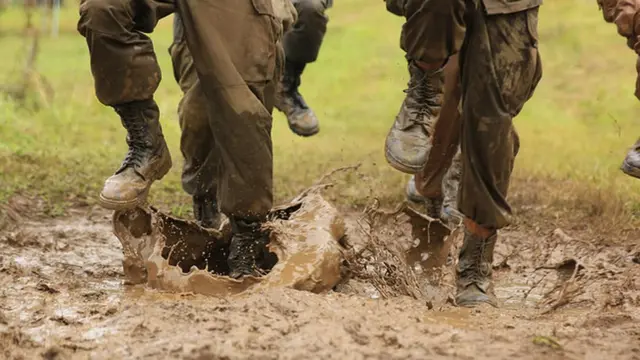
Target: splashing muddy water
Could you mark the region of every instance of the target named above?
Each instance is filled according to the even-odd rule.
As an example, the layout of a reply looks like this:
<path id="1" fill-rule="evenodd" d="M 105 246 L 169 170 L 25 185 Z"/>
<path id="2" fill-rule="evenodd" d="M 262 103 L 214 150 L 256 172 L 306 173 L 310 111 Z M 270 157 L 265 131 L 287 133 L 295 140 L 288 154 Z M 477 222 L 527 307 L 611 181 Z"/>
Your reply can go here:
<path id="1" fill-rule="evenodd" d="M 331 290 L 340 279 L 343 249 L 339 242 L 345 235 L 344 220 L 335 208 L 317 194 L 311 194 L 294 203 L 279 207 L 273 210 L 265 227 L 271 236 L 267 251 L 275 254 L 278 261 L 264 277 L 247 276 L 239 280 L 228 277 L 227 257 L 230 235 L 228 231 L 207 230 L 190 221 L 181 220 L 151 209 L 138 208 L 113 214 L 114 232 L 122 244 L 124 252 L 123 269 L 128 282 L 132 284 L 146 283 L 152 288 L 174 292 L 183 292 L 225 297 L 242 293 L 264 291 L 269 288 L 283 287 L 320 293 Z"/>
<path id="2" fill-rule="evenodd" d="M 343 276 L 334 289 L 321 294 L 275 286 L 259 291 L 248 291 L 229 298 L 184 292 L 176 293 L 153 288 L 146 283 L 124 286 L 123 249 L 112 230 L 112 215 L 98 209 L 76 209 L 67 218 L 26 220 L 0 235 L 0 359 L 10 359 L 337 359 L 637 359 L 640 355 L 640 266 L 634 262 L 636 248 L 620 245 L 600 246 L 589 234 L 566 230 L 568 237 L 529 229 L 513 228 L 502 231 L 494 264 L 496 287 L 502 308 L 460 309 L 445 301 L 453 292 L 452 265 L 446 265 L 439 283 L 416 276 L 424 296 L 383 296 L 368 279 L 352 274 Z M 350 252 L 362 251 L 361 257 L 375 254 L 363 263 L 365 269 L 385 271 L 385 282 L 402 281 L 393 258 L 379 256 L 396 243 L 411 243 L 412 225 L 403 216 L 363 232 L 359 225 L 362 214 L 345 212 L 343 226 L 350 246 L 345 250 L 336 242 L 348 260 Z M 294 235 L 301 233 L 284 219 L 272 221 L 275 233 Z M 442 295 L 443 301 L 429 299 L 426 285 Z M 581 264 L 571 286 L 566 286 L 577 265 Z M 453 240 L 450 251 L 455 254 L 458 240 Z M 378 243 L 370 243 L 369 236 L 376 235 Z M 174 248 L 176 259 L 180 258 L 179 248 Z M 333 228 L 323 225 L 318 232 Z M 553 312 L 542 313 L 555 305 Z"/>

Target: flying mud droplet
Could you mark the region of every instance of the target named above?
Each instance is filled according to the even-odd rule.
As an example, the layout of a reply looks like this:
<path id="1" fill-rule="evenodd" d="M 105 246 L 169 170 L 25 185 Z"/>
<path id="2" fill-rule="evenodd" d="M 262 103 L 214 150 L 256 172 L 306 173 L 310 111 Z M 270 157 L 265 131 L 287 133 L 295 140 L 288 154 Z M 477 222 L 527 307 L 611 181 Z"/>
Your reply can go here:
<path id="1" fill-rule="evenodd" d="M 219 231 L 202 228 L 193 222 L 175 218 L 151 208 L 140 208 L 116 212 L 113 217 L 114 233 L 122 244 L 124 253 L 123 268 L 127 284 L 146 284 L 153 288 L 173 292 L 190 292 L 214 296 L 227 296 L 263 290 L 267 288 L 286 287 L 320 293 L 330 290 L 340 281 L 344 247 L 339 243 L 345 234 L 344 220 L 337 210 L 318 194 L 309 194 L 289 204 L 275 208 L 269 215 L 269 220 L 262 228 L 270 234 L 270 239 L 258 261 L 263 270 L 269 272 L 260 278 L 250 276 L 237 280 L 228 277 L 227 259 L 230 234 L 228 226 Z"/>

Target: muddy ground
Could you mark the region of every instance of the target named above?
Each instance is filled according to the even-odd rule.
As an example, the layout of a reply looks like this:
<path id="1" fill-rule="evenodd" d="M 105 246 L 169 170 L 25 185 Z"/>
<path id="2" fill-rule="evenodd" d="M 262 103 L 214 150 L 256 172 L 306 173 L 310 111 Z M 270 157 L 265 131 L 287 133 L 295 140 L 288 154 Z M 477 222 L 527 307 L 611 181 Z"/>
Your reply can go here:
<path id="1" fill-rule="evenodd" d="M 5 208 L 4 230 L 0 231 L 0 359 L 113 359 L 117 358 L 250 359 L 513 359 L 640 359 L 640 249 L 637 232 L 630 232 L 615 241 L 576 224 L 558 228 L 556 223 L 523 221 L 502 232 L 494 264 L 497 293 L 503 305 L 499 308 L 460 309 L 451 304 L 453 263 L 427 278 L 418 272 L 414 290 L 401 264 L 374 251 L 359 251 L 359 258 L 352 259 L 362 268 L 385 270 L 377 277 L 358 272 L 327 295 L 275 288 L 263 294 L 230 300 L 187 294 L 166 294 L 139 286 L 123 286 L 121 243 L 112 235 L 111 214 L 95 208 L 78 208 L 62 219 L 27 218 Z M 347 213 L 349 241 L 356 250 L 398 240 L 399 235 L 392 222 L 371 229 L 360 224 L 361 213 Z"/>

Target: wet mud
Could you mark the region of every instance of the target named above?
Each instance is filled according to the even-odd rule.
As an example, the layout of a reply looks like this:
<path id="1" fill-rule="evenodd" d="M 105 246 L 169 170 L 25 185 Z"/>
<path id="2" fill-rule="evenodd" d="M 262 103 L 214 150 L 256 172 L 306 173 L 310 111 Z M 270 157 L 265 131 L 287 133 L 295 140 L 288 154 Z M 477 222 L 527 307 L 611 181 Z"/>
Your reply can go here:
<path id="1" fill-rule="evenodd" d="M 362 213 L 342 213 L 342 225 L 347 237 L 340 237 L 329 215 L 315 230 L 297 229 L 284 219 L 274 222 L 274 230 L 286 234 L 323 233 L 322 239 L 335 239 L 321 244 L 340 247 L 340 279 L 332 290 L 318 291 L 314 287 L 268 286 L 230 296 L 208 293 L 192 288 L 185 292 L 148 284 L 148 272 L 135 279 L 130 276 L 122 243 L 113 233 L 113 214 L 96 209 L 77 209 L 64 219 L 22 219 L 0 231 L 0 359 L 88 359 L 139 358 L 168 359 L 497 359 L 640 359 L 640 244 L 602 242 L 599 235 L 576 229 L 513 227 L 502 232 L 496 250 L 494 274 L 501 307 L 459 308 L 453 305 L 455 255 L 460 244 L 460 231 L 443 227 L 403 209 L 389 214 L 371 208 Z M 219 263 L 216 257 L 169 264 L 182 278 L 204 270 L 197 266 Z M 159 216 L 151 210 L 139 216 L 143 221 L 127 228 L 140 240 L 150 231 L 133 232 Z M 423 225 L 428 225 L 435 245 L 426 247 L 415 237 L 424 236 Z M 154 252 L 167 263 L 171 258 L 163 247 L 140 255 L 149 259 Z M 220 246 L 224 249 L 224 233 L 189 235 L 221 238 Z M 453 231 L 447 239 L 438 239 L 439 234 Z M 164 219 L 168 223 L 180 228 L 181 222 Z M 408 251 L 413 254 L 408 263 L 402 255 Z M 291 244 L 306 245 L 294 236 Z M 215 272 L 225 273 L 222 264 Z M 284 249 L 278 260 L 286 259 Z M 306 275 L 314 270 L 298 270 Z"/>
<path id="2" fill-rule="evenodd" d="M 221 231 L 203 229 L 193 222 L 175 218 L 152 209 L 137 208 L 132 210 L 115 213 L 113 217 L 114 233 L 121 243 L 124 255 L 123 269 L 127 284 L 147 284 L 150 288 L 173 292 L 186 292 L 223 297 L 247 293 L 261 292 L 270 288 L 289 288 L 321 293 L 332 289 L 340 280 L 344 249 L 340 243 L 345 235 L 344 220 L 337 210 L 319 195 L 311 194 L 289 204 L 275 208 L 270 215 L 264 231 L 269 234 L 269 243 L 264 245 L 258 261 L 268 273 L 261 277 L 248 276 L 238 280 L 228 277 L 227 257 L 231 234 L 228 226 L 223 226 Z"/>

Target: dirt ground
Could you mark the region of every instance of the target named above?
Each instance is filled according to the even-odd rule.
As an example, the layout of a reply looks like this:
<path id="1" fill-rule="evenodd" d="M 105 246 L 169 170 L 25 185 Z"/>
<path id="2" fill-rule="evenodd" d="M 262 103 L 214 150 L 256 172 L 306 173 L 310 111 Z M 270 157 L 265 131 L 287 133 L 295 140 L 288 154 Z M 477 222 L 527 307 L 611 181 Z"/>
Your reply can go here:
<path id="1" fill-rule="evenodd" d="M 640 359 L 640 249 L 638 241 L 602 241 L 602 236 L 576 226 L 564 229 L 522 222 L 502 232 L 494 263 L 496 289 L 502 308 L 461 309 L 450 304 L 453 291 L 452 264 L 427 278 L 417 273 L 418 291 L 406 291 L 406 276 L 404 271 L 379 254 L 361 250 L 359 260 L 362 267 L 386 267 L 383 283 L 355 274 L 327 295 L 277 288 L 264 293 L 230 300 L 197 295 L 163 293 L 140 286 L 123 286 L 122 247 L 111 231 L 111 214 L 95 208 L 81 208 L 60 219 L 27 218 L 11 213 L 0 234 L 0 359 L 109 359 L 122 358 L 245 359 L 501 359 Z M 400 235 L 391 223 L 363 231 L 359 224 L 360 213 L 346 214 L 350 242 L 363 248 L 373 233 L 378 243 L 397 240 Z M 637 232 L 626 237 L 633 239 Z"/>

